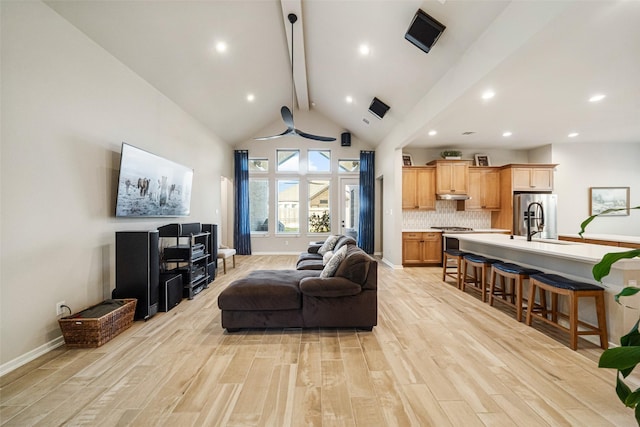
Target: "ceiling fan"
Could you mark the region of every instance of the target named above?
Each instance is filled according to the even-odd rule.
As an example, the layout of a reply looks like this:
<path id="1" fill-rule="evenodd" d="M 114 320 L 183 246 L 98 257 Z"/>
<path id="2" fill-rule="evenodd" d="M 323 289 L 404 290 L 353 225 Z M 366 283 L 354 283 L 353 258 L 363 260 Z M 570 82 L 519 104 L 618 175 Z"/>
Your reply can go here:
<path id="1" fill-rule="evenodd" d="M 307 133 L 295 128 L 292 111 L 286 106 L 281 106 L 281 116 L 287 128 L 283 133 L 276 135 L 253 138 L 256 140 L 268 140 L 290 135 L 297 135 L 306 138 L 326 142 L 335 141 L 337 138 L 320 136 Z M 288 19 L 291 24 L 291 68 L 292 90 L 292 110 L 294 107 L 294 90 L 295 92 L 293 69 L 294 60 L 293 52 L 294 54 L 293 45 L 293 25 L 297 20 L 297 16 L 291 12 L 288 17 Z"/>

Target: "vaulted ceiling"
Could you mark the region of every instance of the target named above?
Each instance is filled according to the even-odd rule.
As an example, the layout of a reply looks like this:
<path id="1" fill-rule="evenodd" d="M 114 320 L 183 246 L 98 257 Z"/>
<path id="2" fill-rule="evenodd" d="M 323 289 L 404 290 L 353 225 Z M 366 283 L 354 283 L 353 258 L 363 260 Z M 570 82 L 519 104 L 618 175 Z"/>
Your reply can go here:
<path id="1" fill-rule="evenodd" d="M 290 25 L 285 16 L 292 11 L 299 16 L 294 28 L 296 107 L 323 116 L 374 147 L 392 135 L 399 146 L 430 147 L 530 148 L 551 143 L 640 143 L 640 1 L 571 1 L 559 2 L 519 1 L 405 0 L 367 1 L 339 0 L 79 1 L 53 0 L 46 3 L 84 33 L 228 143 L 235 144 L 256 137 L 268 125 L 280 120 L 280 106 L 292 104 Z M 445 25 L 446 29 L 428 55 L 403 38 L 408 26 L 419 7 Z M 381 121 L 367 111 L 373 97 L 377 97 L 392 107 Z M 599 102 L 588 102 L 590 96 L 601 93 L 607 96 Z M 485 101 L 480 96 L 489 89 L 496 95 Z M 215 50 L 218 42 L 227 44 L 224 53 Z M 361 45 L 369 46 L 369 55 L 360 54 Z M 323 129 L 303 129 L 321 135 Z"/>

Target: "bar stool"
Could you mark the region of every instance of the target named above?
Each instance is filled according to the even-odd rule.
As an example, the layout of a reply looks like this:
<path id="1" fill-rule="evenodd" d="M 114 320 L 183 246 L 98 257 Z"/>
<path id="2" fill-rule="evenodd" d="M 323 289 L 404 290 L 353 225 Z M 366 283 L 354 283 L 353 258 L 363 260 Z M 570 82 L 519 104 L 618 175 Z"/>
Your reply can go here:
<path id="1" fill-rule="evenodd" d="M 496 259 L 492 259 L 479 255 L 469 253 L 463 256 L 463 271 L 460 289 L 464 292 L 465 290 L 465 286 L 468 285 L 481 292 L 481 298 L 483 302 L 486 302 L 486 295 L 488 279 L 488 275 L 487 273 L 492 264 L 502 261 Z M 468 269 L 469 265 L 472 269 L 473 275 L 468 275 Z"/>
<path id="2" fill-rule="evenodd" d="M 491 265 L 491 276 L 489 288 L 489 304 L 493 307 L 494 296 L 502 296 L 501 302 L 515 308 L 516 312 L 516 318 L 519 323 L 522 319 L 523 307 L 523 281 L 529 279 L 530 275 L 543 273 L 541 271 L 534 269 L 524 267 L 511 263 L 498 262 Z M 542 300 L 539 309 L 546 311 L 546 300 Z M 497 277 L 500 276 L 501 287 L 497 288 Z M 529 301 L 528 304 L 534 304 L 534 301 Z M 507 287 L 511 287 L 510 291 Z"/>
<path id="3" fill-rule="evenodd" d="M 551 310 L 551 320 L 533 312 L 531 303 L 527 309 L 526 324 L 530 326 L 534 316 L 538 319 L 570 334 L 570 348 L 576 351 L 578 335 L 599 335 L 601 348 L 608 349 L 608 343 L 604 297 L 604 289 L 596 285 L 576 281 L 554 274 L 536 274 L 530 276 L 529 301 L 534 301 L 536 290 L 541 294 L 546 291 L 550 292 L 552 297 Z M 578 320 L 578 302 L 580 297 L 594 297 L 598 325 L 596 326 Z M 569 314 L 558 312 L 558 299 L 559 295 L 569 296 Z M 569 319 L 569 329 L 558 323 L 558 316 Z M 578 331 L 578 325 L 584 326 L 587 330 Z"/>
<path id="4" fill-rule="evenodd" d="M 456 285 L 459 289 L 461 285 L 461 280 L 462 268 L 464 260 L 463 256 L 470 253 L 462 251 L 455 249 L 446 249 L 443 253 L 443 260 L 442 281 L 446 281 L 447 276 L 452 278 L 456 280 Z M 450 260 L 456 263 L 454 265 L 449 265 Z M 450 271 L 455 267 L 456 271 Z"/>

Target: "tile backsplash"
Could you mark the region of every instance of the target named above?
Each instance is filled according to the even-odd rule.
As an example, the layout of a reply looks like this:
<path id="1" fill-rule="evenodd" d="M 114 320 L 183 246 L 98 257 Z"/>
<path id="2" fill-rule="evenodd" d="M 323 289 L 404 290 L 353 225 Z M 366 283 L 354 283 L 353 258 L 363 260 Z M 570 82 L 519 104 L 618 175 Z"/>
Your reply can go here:
<path id="1" fill-rule="evenodd" d="M 423 211 L 403 210 L 403 229 L 407 230 L 416 229 L 424 229 L 433 226 L 451 226 L 468 227 L 476 229 L 486 229 L 491 228 L 491 213 L 483 211 L 456 211 L 457 201 L 438 200 L 436 203 L 436 211 Z"/>

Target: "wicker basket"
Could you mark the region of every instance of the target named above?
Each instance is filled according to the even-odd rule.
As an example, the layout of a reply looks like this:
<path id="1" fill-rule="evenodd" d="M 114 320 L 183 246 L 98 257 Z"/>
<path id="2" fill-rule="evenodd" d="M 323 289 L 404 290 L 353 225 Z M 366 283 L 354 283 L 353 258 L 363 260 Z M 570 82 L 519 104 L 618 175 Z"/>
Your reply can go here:
<path id="1" fill-rule="evenodd" d="M 66 345 L 70 347 L 98 347 L 109 341 L 120 333 L 128 328 L 132 325 L 137 299 L 122 299 L 112 301 L 124 301 L 123 305 L 99 317 L 84 317 L 85 313 L 95 309 L 104 304 L 104 302 L 91 307 L 76 314 L 59 319 L 59 323 L 63 334 Z"/>

